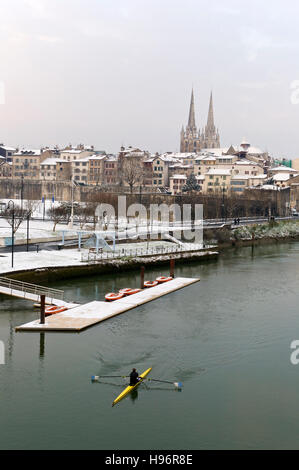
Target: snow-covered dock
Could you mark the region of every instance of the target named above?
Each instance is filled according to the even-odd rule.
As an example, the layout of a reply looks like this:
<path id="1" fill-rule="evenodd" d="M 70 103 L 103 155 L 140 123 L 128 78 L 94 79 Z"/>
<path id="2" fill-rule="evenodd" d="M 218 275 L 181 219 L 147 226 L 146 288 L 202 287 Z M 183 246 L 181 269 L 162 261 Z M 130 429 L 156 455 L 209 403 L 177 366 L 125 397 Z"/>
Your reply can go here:
<path id="1" fill-rule="evenodd" d="M 32 332 L 49 331 L 72 332 L 79 332 L 93 325 L 130 310 L 178 290 L 184 288 L 200 281 L 198 278 L 177 278 L 170 281 L 151 288 L 142 290 L 141 292 L 118 300 L 111 303 L 96 301 L 72 308 L 62 313 L 47 317 L 45 324 L 41 324 L 39 319 L 23 325 L 16 328 L 16 331 L 24 332 L 28 331 Z"/>

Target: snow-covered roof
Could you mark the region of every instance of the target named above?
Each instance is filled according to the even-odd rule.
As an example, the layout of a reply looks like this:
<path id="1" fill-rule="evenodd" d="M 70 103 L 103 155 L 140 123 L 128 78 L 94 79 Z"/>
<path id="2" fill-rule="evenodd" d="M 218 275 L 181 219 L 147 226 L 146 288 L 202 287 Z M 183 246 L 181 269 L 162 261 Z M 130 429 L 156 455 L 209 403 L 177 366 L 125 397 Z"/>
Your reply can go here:
<path id="1" fill-rule="evenodd" d="M 247 148 L 246 151 L 247 153 L 251 155 L 258 155 L 266 153 L 266 152 L 257 147 L 249 146 L 248 150 Z M 237 152 L 244 152 L 244 147 L 243 149 L 242 145 L 233 145 L 234 150 Z M 248 145 L 247 143 L 246 145 Z"/>
<path id="2" fill-rule="evenodd" d="M 214 156 L 221 156 L 224 154 L 226 154 L 229 149 L 230 148 L 212 148 L 208 149 L 205 149 L 200 152 L 200 155 L 207 156 L 210 154 Z"/>
<path id="3" fill-rule="evenodd" d="M 212 156 L 206 156 L 201 159 L 204 161 L 215 161 L 217 160 L 216 157 Z"/>
<path id="4" fill-rule="evenodd" d="M 282 173 L 278 173 L 274 175 L 273 178 L 274 181 L 286 181 L 290 179 L 290 175 L 288 174 Z"/>
<path id="5" fill-rule="evenodd" d="M 80 150 L 76 149 L 64 149 L 66 150 L 62 150 L 61 153 L 79 154 L 83 152 L 85 152 L 85 150 L 79 149 Z"/>
<path id="6" fill-rule="evenodd" d="M 247 180 L 251 177 L 248 175 L 233 175 L 231 179 L 234 180 Z"/>
<path id="7" fill-rule="evenodd" d="M 283 172 L 294 173 L 294 169 L 287 167 L 283 165 L 278 166 L 273 168 L 269 168 L 269 171 L 274 172 L 279 172 L 279 173 Z"/>
<path id="8" fill-rule="evenodd" d="M 196 157 L 196 154 L 194 153 L 166 153 L 162 155 L 165 156 L 179 159 L 194 158 Z"/>
<path id="9" fill-rule="evenodd" d="M 15 152 L 16 150 L 16 148 L 9 147 L 4 145 L 0 145 L 0 149 L 1 148 L 7 151 L 11 151 Z"/>
<path id="10" fill-rule="evenodd" d="M 239 160 L 235 162 L 234 161 L 234 165 L 244 165 L 257 166 L 257 163 L 249 160 Z"/>
<path id="11" fill-rule="evenodd" d="M 231 170 L 225 169 L 210 169 L 207 173 L 207 175 L 214 175 L 227 176 L 231 175 Z"/>
<path id="12" fill-rule="evenodd" d="M 88 156 L 87 159 L 90 160 L 102 160 L 108 157 L 105 155 L 99 155 L 95 154 L 95 155 Z"/>
<path id="13" fill-rule="evenodd" d="M 187 176 L 185 175 L 179 174 L 175 174 L 177 175 L 173 175 L 170 179 L 187 179 Z"/>
<path id="14" fill-rule="evenodd" d="M 261 189 L 270 190 L 278 190 L 279 188 L 275 185 L 266 184 L 266 185 L 261 186 Z"/>
<path id="15" fill-rule="evenodd" d="M 266 179 L 269 177 L 265 174 L 258 174 L 260 175 L 250 176 L 250 179 Z"/>
<path id="16" fill-rule="evenodd" d="M 41 166 L 44 165 L 56 165 L 56 163 L 60 161 L 60 162 L 64 162 L 66 161 L 59 158 L 48 158 L 44 160 L 41 164 Z"/>
<path id="17" fill-rule="evenodd" d="M 176 163 L 174 164 L 169 166 L 170 169 L 177 169 L 175 168 L 184 169 L 192 169 L 193 167 L 193 166 L 189 164 Z"/>
<path id="18" fill-rule="evenodd" d="M 18 152 L 14 153 L 14 156 L 40 156 L 41 154 L 41 150 L 39 149 L 23 149 L 25 148 L 21 149 Z"/>

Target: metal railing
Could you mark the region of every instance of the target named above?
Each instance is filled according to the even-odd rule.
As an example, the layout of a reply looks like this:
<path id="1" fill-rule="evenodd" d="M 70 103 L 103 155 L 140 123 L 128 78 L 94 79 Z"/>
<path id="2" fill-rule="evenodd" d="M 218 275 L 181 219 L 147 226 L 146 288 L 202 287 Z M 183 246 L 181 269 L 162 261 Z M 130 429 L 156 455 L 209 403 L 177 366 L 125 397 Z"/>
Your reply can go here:
<path id="1" fill-rule="evenodd" d="M 64 296 L 64 291 L 60 290 L 37 285 L 11 279 L 3 277 L 0 277 L 0 288 L 1 286 L 10 290 L 10 295 L 14 296 L 13 291 L 24 292 L 24 298 L 26 298 L 26 294 L 33 294 L 38 296 L 45 295 L 47 299 L 54 300 L 63 300 Z"/>
<path id="2" fill-rule="evenodd" d="M 132 258 L 145 257 L 147 256 L 173 254 L 187 252 L 202 251 L 208 249 L 215 248 L 215 245 L 213 246 L 201 244 L 185 243 L 186 244 L 169 247 L 162 246 L 158 247 L 152 247 L 129 249 L 124 248 L 120 250 L 110 251 L 105 251 L 97 253 L 93 251 L 89 251 L 88 253 L 81 253 L 81 262 L 86 262 L 90 263 L 99 261 L 104 260 L 117 259 Z"/>

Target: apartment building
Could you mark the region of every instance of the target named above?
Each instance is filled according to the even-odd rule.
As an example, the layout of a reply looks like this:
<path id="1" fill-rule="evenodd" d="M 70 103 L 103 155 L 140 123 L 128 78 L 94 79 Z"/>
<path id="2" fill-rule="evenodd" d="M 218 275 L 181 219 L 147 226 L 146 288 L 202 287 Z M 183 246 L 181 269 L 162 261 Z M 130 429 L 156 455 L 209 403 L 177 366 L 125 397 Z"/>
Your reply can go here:
<path id="1" fill-rule="evenodd" d="M 85 184 L 87 184 L 89 179 L 89 156 L 78 159 L 75 159 L 71 162 L 72 166 L 72 172 L 73 180 L 78 183 Z"/>
<path id="2" fill-rule="evenodd" d="M 45 181 L 55 181 L 56 179 L 56 171 L 57 159 L 55 158 L 48 158 L 41 162 L 40 165 L 40 179 L 44 180 Z"/>
<path id="3" fill-rule="evenodd" d="M 106 185 L 114 185 L 118 184 L 119 180 L 119 174 L 118 161 L 117 157 L 113 155 L 109 155 L 104 161 L 104 167 L 103 184 Z"/>
<path id="4" fill-rule="evenodd" d="M 248 176 L 250 177 L 259 175 L 264 174 L 264 170 L 262 166 L 254 162 L 247 160 L 238 160 L 233 163 L 232 168 L 232 174 L 236 175 L 240 175 Z"/>
<path id="5" fill-rule="evenodd" d="M 72 162 L 63 160 L 61 159 L 56 159 L 56 181 L 71 181 L 72 179 L 73 173 Z"/>
<path id="6" fill-rule="evenodd" d="M 75 149 L 71 148 L 69 149 L 65 149 L 60 152 L 60 158 L 63 160 L 73 162 L 71 161 L 81 160 L 96 153 L 92 150 L 87 150 L 83 148 L 77 148 Z"/>
<path id="7" fill-rule="evenodd" d="M 187 182 L 188 178 L 185 174 L 177 174 L 172 176 L 168 179 L 170 180 L 169 190 L 172 195 L 181 194 L 183 193 L 183 189 Z M 197 183 L 199 187 L 198 191 L 203 191 L 203 187 L 205 179 L 205 178 L 204 174 L 200 176 L 196 176 Z"/>
<path id="8" fill-rule="evenodd" d="M 89 157 L 88 156 L 89 162 L 89 168 L 88 166 L 89 173 L 88 180 L 89 184 L 95 185 L 99 185 L 103 184 L 104 179 L 105 167 L 105 161 L 108 157 L 105 155 L 93 155 Z"/>
<path id="9" fill-rule="evenodd" d="M 187 176 L 184 174 L 176 174 L 170 177 L 170 186 L 169 188 L 172 195 L 181 194 L 182 192 L 183 187 L 186 185 L 187 180 Z"/>
<path id="10" fill-rule="evenodd" d="M 22 177 L 25 179 L 36 180 L 40 180 L 40 165 L 44 160 L 53 156 L 52 152 L 48 150 L 44 151 L 39 149 L 21 149 L 12 155 L 12 178 L 18 178 Z"/>
<path id="11" fill-rule="evenodd" d="M 231 170 L 227 169 L 210 169 L 205 175 L 205 179 L 203 183 L 203 193 L 217 193 L 221 192 L 228 193 L 230 188 L 231 176 Z"/>
<path id="12" fill-rule="evenodd" d="M 7 161 L 3 158 L 1 156 L 0 161 L 0 179 L 9 178 L 13 177 L 12 176 L 12 163 Z"/>
<path id="13" fill-rule="evenodd" d="M 0 157 L 2 157 L 8 162 L 12 162 L 12 157 L 14 153 L 15 153 L 17 149 L 12 147 L 5 146 L 4 144 L 0 144 Z"/>

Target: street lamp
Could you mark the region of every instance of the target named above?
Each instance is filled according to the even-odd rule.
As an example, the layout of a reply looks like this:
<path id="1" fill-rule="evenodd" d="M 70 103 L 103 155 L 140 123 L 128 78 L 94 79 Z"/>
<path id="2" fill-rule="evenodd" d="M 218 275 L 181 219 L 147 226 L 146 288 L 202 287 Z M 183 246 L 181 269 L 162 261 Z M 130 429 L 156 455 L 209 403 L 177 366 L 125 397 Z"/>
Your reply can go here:
<path id="1" fill-rule="evenodd" d="M 24 192 L 24 176 L 22 173 L 21 178 L 21 210 L 23 210 L 23 206 Z"/>
<path id="2" fill-rule="evenodd" d="M 14 205 L 14 201 L 10 200 L 8 203 L 7 207 L 9 210 L 10 205 L 12 205 L 12 225 L 11 223 L 12 229 L 12 248 L 11 252 L 12 254 L 12 269 L 14 266 L 14 224 L 15 216 Z"/>
<path id="3" fill-rule="evenodd" d="M 224 201 L 225 189 L 226 188 L 222 187 L 222 218 L 224 222 L 225 218 L 225 206 Z"/>
<path id="4" fill-rule="evenodd" d="M 27 218 L 27 245 L 26 250 L 28 253 L 29 249 L 29 224 L 31 213 L 32 212 L 28 211 Z"/>
<path id="5" fill-rule="evenodd" d="M 74 182 L 72 178 L 71 181 L 71 214 L 70 221 L 68 226 L 71 230 L 73 228 L 74 214 Z"/>

